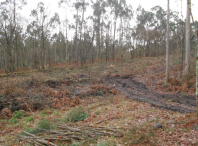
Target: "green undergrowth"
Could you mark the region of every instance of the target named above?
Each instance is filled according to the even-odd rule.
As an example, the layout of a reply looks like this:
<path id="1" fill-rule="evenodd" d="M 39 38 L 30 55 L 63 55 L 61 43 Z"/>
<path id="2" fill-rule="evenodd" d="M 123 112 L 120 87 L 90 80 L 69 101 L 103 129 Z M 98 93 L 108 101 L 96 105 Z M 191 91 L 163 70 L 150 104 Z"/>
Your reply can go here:
<path id="1" fill-rule="evenodd" d="M 24 117 L 28 117 L 29 115 L 24 113 L 20 111 L 15 111 L 14 115 L 9 121 L 12 123 L 18 123 L 18 119 L 22 119 Z"/>
<path id="2" fill-rule="evenodd" d="M 85 109 L 81 107 L 77 107 L 79 108 L 75 108 L 70 111 L 67 115 L 67 117 L 63 120 L 66 122 L 77 122 L 85 120 L 89 115 L 86 111 L 85 113 Z"/>
<path id="3" fill-rule="evenodd" d="M 50 122 L 48 119 L 43 119 L 41 120 L 40 120 L 36 126 L 36 128 L 29 128 L 25 129 L 25 132 L 27 132 L 31 134 L 36 134 L 41 133 L 44 131 L 38 129 L 49 130 L 53 130 L 57 128 L 57 126 L 51 123 Z M 28 135 L 22 132 L 19 134 L 22 135 L 26 136 Z"/>

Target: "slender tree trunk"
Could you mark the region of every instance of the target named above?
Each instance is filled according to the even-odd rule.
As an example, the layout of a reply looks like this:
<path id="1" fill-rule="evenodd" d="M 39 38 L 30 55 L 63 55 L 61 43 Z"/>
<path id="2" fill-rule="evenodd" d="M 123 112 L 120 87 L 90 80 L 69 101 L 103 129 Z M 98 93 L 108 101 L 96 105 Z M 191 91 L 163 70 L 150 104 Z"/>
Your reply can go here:
<path id="1" fill-rule="evenodd" d="M 55 42 L 55 65 L 57 62 L 57 50 L 56 52 L 57 46 L 57 42 Z"/>
<path id="2" fill-rule="evenodd" d="M 42 24 L 42 40 L 41 53 L 41 65 L 42 69 L 45 69 L 44 62 L 44 26 Z"/>
<path id="3" fill-rule="evenodd" d="M 82 18 L 80 28 L 80 44 L 79 42 L 80 48 L 80 56 L 81 66 L 83 66 L 83 49 L 82 36 L 83 23 L 84 19 L 84 2 L 83 0 L 83 5 L 82 10 L 83 8 L 82 12 L 83 10 L 82 14 Z"/>
<path id="4" fill-rule="evenodd" d="M 187 6 L 186 21 L 186 53 L 185 68 L 185 75 L 187 78 L 187 80 L 189 76 L 190 62 L 190 12 L 191 0 L 187 0 Z"/>
<path id="5" fill-rule="evenodd" d="M 91 45 L 90 58 L 90 63 L 92 64 L 94 62 L 93 55 L 93 45 L 95 33 L 94 26 L 93 24 L 93 30 L 92 34 L 93 32 L 92 37 Z"/>
<path id="6" fill-rule="evenodd" d="M 19 63 L 19 59 L 18 55 L 19 57 L 18 46 L 18 35 L 16 33 L 15 40 L 16 38 L 15 43 L 16 54 L 17 66 L 17 70 L 18 72 Z"/>
<path id="7" fill-rule="evenodd" d="M 77 10 L 76 23 L 76 34 L 75 43 L 76 41 L 75 46 L 75 55 L 76 67 L 78 67 L 78 43 L 77 45 L 78 39 L 77 41 L 78 37 L 77 35 L 78 33 L 78 8 Z"/>
<path id="8" fill-rule="evenodd" d="M 106 31 L 106 38 L 105 42 L 106 46 L 105 52 L 106 60 L 107 63 L 108 59 L 108 33 Z M 107 31 L 108 31 L 108 30 L 107 29 Z"/>
<path id="9" fill-rule="evenodd" d="M 97 54 L 98 52 L 97 57 L 99 63 L 100 59 L 101 47 L 101 46 L 100 42 L 101 44 L 100 39 L 101 41 L 100 36 L 100 28 L 101 30 L 100 25 L 100 18 L 97 19 L 99 19 L 99 23 L 97 27 L 97 45 L 98 49 Z"/>
<path id="10" fill-rule="evenodd" d="M 177 26 L 177 35 L 176 33 L 177 37 L 177 42 L 176 40 L 177 44 L 177 72 L 179 78 L 179 35 L 178 31 L 179 33 L 178 28 L 178 23 Z"/>
<path id="11" fill-rule="evenodd" d="M 197 32 L 197 51 L 196 64 L 196 91 L 195 96 L 196 94 L 196 99 L 197 113 L 197 119 L 198 117 L 198 29 Z"/>
<path id="12" fill-rule="evenodd" d="M 34 37 L 33 46 L 33 66 L 35 69 L 36 65 L 35 52 L 35 39 Z"/>
<path id="13" fill-rule="evenodd" d="M 167 35 L 166 50 L 166 76 L 165 83 L 166 85 L 169 81 L 169 18 L 170 14 L 169 7 L 169 0 L 167 0 L 167 7 L 168 11 L 167 18 Z"/>
<path id="14" fill-rule="evenodd" d="M 49 42 L 48 43 L 48 58 L 49 68 L 51 68 L 51 58 L 50 54 L 51 50 L 51 46 Z"/>
<path id="15" fill-rule="evenodd" d="M 68 40 L 67 33 L 67 28 L 68 24 L 67 17 L 67 9 L 66 12 L 66 35 L 65 33 L 66 37 L 66 45 L 65 49 L 66 55 L 65 53 L 66 57 L 65 55 L 66 65 L 68 64 L 67 53 L 68 55 L 68 42 L 67 38 Z"/>
<path id="16" fill-rule="evenodd" d="M 113 62 L 115 58 L 115 37 L 116 29 L 117 19 L 115 19 L 114 26 L 114 34 L 113 43 L 112 56 Z"/>
<path id="17" fill-rule="evenodd" d="M 100 42 L 101 40 L 100 47 L 100 48 L 102 52 L 104 48 L 103 47 L 104 43 L 103 32 L 103 23 L 104 23 L 102 18 L 101 32 L 100 35 L 101 37 Z M 102 62 L 103 57 L 101 57 L 101 52 L 100 54 L 100 59 Z"/>

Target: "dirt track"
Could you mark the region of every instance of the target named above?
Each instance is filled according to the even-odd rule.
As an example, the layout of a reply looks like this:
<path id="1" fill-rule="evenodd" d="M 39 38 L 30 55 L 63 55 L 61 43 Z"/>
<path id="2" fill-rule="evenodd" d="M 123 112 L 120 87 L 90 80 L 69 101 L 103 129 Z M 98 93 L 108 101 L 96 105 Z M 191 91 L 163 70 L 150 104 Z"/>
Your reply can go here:
<path id="1" fill-rule="evenodd" d="M 112 86 L 113 84 L 117 85 L 114 87 L 118 90 L 128 98 L 144 102 L 147 102 L 151 104 L 152 106 L 164 109 L 180 112 L 190 113 L 192 112 L 196 112 L 195 107 L 196 109 L 196 101 L 195 97 L 191 96 L 182 96 L 178 94 L 171 95 L 169 94 L 160 94 L 147 88 L 147 86 L 142 83 L 138 82 L 135 80 L 133 75 L 126 75 L 126 76 L 106 77 L 104 81 L 103 79 L 103 83 L 107 84 Z"/>

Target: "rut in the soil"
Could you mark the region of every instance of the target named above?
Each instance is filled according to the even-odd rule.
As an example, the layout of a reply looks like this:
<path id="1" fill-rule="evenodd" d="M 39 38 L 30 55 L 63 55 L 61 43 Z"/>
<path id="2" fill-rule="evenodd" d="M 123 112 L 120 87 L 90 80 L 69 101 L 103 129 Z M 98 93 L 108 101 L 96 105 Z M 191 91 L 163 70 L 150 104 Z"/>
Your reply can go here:
<path id="1" fill-rule="evenodd" d="M 183 97 L 181 95 L 175 94 L 174 95 L 168 94 L 160 94 L 150 90 L 144 84 L 137 81 L 133 79 L 135 77 L 132 75 L 127 75 L 123 76 L 109 77 L 104 78 L 106 79 L 102 82 L 109 85 L 113 85 L 113 84 L 117 85 L 114 87 L 118 90 L 128 98 L 144 102 L 148 102 L 153 106 L 158 107 L 164 109 L 180 112 L 190 113 L 195 111 L 196 102 L 195 97 L 191 96 L 187 96 Z M 167 101 L 171 101 L 171 103 L 169 102 Z"/>

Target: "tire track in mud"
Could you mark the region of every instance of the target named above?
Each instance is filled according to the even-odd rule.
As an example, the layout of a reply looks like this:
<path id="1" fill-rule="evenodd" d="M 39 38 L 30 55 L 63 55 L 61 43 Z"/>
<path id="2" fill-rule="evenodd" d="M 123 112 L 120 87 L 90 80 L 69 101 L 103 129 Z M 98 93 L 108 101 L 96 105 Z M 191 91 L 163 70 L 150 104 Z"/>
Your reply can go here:
<path id="1" fill-rule="evenodd" d="M 120 75 L 113 77 L 107 77 L 102 81 L 103 83 L 112 86 L 113 84 L 117 85 L 114 88 L 118 90 L 128 98 L 132 98 L 131 99 L 143 102 L 147 102 L 151 104 L 152 106 L 168 110 L 185 113 L 189 113 L 196 112 L 196 100 L 194 96 L 188 96 L 182 97 L 181 95 L 175 94 L 174 95 L 170 94 L 160 94 L 151 90 L 148 89 L 146 85 L 133 79 L 135 75 L 131 75 L 119 76 Z"/>

